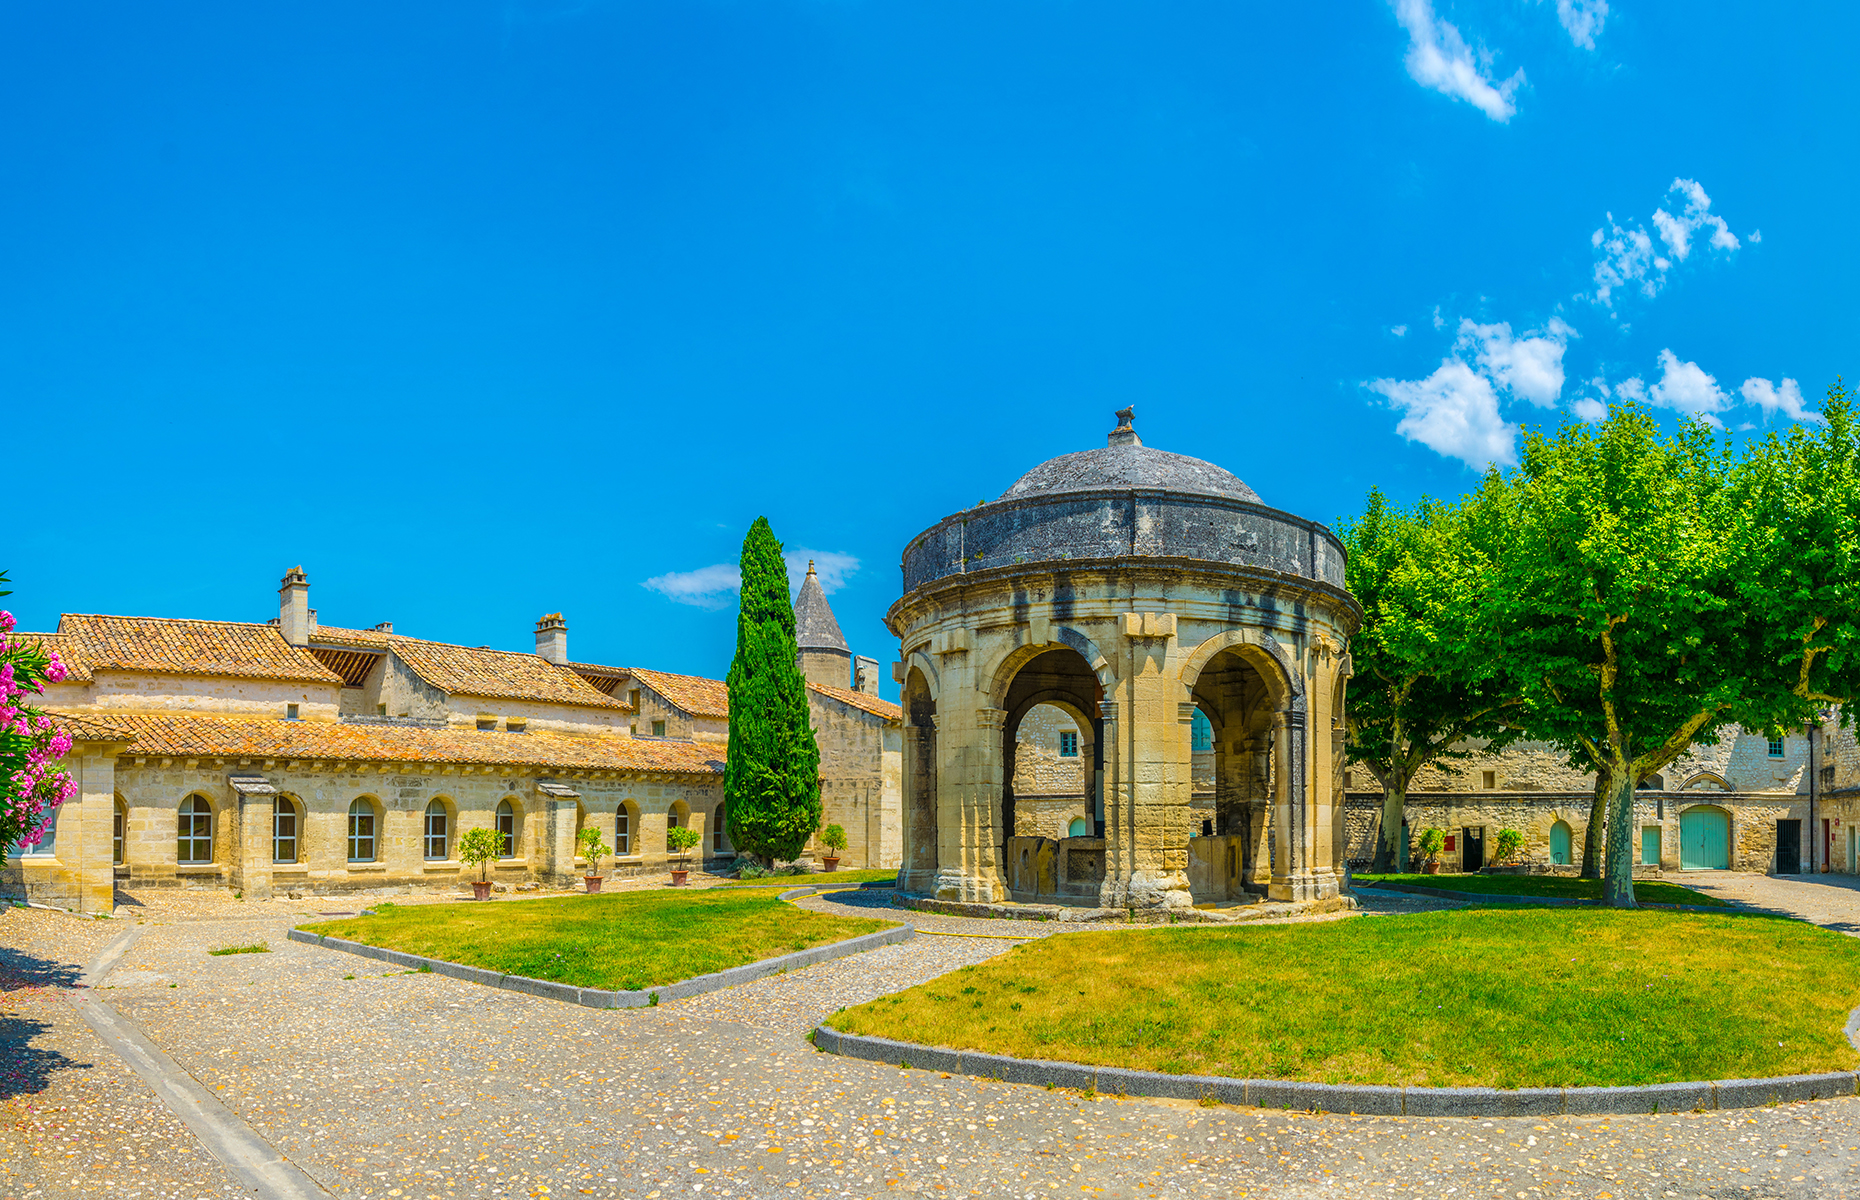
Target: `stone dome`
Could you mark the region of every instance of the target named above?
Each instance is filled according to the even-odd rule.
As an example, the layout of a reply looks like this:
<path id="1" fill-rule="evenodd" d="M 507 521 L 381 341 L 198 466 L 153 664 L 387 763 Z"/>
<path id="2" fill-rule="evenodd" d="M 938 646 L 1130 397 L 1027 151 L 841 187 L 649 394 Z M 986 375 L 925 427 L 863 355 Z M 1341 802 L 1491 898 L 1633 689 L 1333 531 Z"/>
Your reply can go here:
<path id="1" fill-rule="evenodd" d="M 1072 492 L 1112 489 L 1141 489 L 1223 497 L 1254 504 L 1263 503 L 1257 493 L 1232 473 L 1207 461 L 1143 446 L 1132 426 L 1134 410 L 1126 407 L 1117 414 L 1120 423 L 1109 436 L 1106 447 L 1058 456 L 1042 463 L 1022 475 L 998 500 L 1005 501 Z"/>

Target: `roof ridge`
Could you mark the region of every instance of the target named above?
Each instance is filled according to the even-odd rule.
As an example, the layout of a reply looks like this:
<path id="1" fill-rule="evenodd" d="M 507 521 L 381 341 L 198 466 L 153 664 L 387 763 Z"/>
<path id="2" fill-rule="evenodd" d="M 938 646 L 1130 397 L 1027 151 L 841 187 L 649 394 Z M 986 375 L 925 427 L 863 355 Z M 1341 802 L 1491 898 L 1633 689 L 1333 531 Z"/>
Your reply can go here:
<path id="1" fill-rule="evenodd" d="M 114 620 L 185 622 L 200 624 L 230 625 L 260 629 L 276 627 L 269 621 L 255 622 L 213 618 L 140 616 L 127 614 L 89 613 L 76 613 L 66 612 L 60 614 L 60 620 L 70 617 L 83 617 Z"/>

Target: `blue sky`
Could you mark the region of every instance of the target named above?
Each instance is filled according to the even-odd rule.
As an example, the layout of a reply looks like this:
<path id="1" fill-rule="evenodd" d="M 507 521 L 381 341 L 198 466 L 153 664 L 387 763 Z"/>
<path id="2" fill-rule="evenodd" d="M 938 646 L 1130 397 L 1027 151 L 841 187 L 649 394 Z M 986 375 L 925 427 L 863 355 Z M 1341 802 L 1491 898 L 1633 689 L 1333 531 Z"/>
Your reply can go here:
<path id="1" fill-rule="evenodd" d="M 1805 419 L 1837 374 L 1855 375 L 1860 233 L 1851 63 L 1860 8 L 1577 0 L 1369 0 L 1324 5 L 830 2 L 484 3 L 10 5 L 0 73 L 0 376 L 19 518 L 0 537 L 24 628 L 50 629 L 61 610 L 265 620 L 284 568 L 304 563 L 323 620 L 526 650 L 536 616 L 565 611 L 575 658 L 721 675 L 734 642 L 729 573 L 748 522 L 765 513 L 788 546 L 828 562 L 833 604 L 856 651 L 894 657 L 882 623 L 908 537 L 1053 455 L 1101 444 L 1116 408 L 1134 403 L 1146 443 L 1220 462 L 1281 508 L 1334 522 L 1377 484 L 1399 499 L 1456 492 L 1514 453 L 1517 427 L 1592 415 L 1623 393 L 1744 431 Z"/>

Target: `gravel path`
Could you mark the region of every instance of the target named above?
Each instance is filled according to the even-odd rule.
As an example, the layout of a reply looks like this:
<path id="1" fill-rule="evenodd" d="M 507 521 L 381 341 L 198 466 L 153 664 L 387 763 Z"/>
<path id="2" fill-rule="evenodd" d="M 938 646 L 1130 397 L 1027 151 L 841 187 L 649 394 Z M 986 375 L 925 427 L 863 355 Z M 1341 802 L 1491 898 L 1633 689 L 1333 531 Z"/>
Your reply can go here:
<path id="1" fill-rule="evenodd" d="M 612 1012 L 580 1009 L 289 943 L 282 935 L 306 904 L 239 904 L 197 896 L 145 898 L 141 935 L 99 992 L 252 1127 L 338 1197 L 541 1197 L 865 1197 L 896 1192 L 986 1196 L 1431 1197 L 1836 1197 L 1860 1194 L 1860 1100 L 1795 1105 L 1751 1112 L 1608 1119 L 1430 1120 L 1305 1115 L 1154 1100 L 1122 1100 L 956 1078 L 817 1054 L 803 1031 L 834 1010 L 1006 950 L 1015 938 L 933 936 L 657 1008 Z M 127 1070 L 100 1053 L 63 1004 L 40 1003 L 53 1017 L 27 1036 L 43 1084 L 33 1093 L 8 1084 L 8 1115 L 38 1104 L 38 1124 L 0 1130 L 0 1197 L 227 1196 L 239 1194 Z M 38 983 L 7 988 L 5 1018 L 17 1020 L 32 987 L 54 996 L 82 962 L 125 925 L 13 910 L 0 919 L 8 963 L 35 957 Z M 232 940 L 268 940 L 270 953 L 209 957 L 206 948 Z M 870 912 L 862 896 L 806 902 Z M 1032 937 L 1074 929 L 1028 922 Z M 45 1105 L 61 1106 L 54 1134 Z"/>

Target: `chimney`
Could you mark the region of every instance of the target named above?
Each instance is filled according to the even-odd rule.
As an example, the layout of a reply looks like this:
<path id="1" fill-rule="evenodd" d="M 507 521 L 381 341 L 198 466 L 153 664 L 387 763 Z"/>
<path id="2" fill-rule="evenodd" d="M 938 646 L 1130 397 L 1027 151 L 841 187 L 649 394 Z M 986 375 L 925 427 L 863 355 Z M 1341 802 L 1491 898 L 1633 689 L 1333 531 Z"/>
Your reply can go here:
<path id="1" fill-rule="evenodd" d="M 290 645 L 302 647 L 307 645 L 315 622 L 314 612 L 308 606 L 308 578 L 300 564 L 290 569 L 281 580 L 279 624 L 281 633 Z"/>
<path id="2" fill-rule="evenodd" d="M 567 626 L 563 616 L 560 612 L 545 615 L 537 622 L 535 632 L 537 655 L 547 661 L 559 665 L 567 665 L 569 661 L 567 650 Z"/>
<path id="3" fill-rule="evenodd" d="M 865 656 L 854 656 L 854 690 L 866 694 L 875 696 L 879 694 L 879 663 L 875 659 Z"/>

